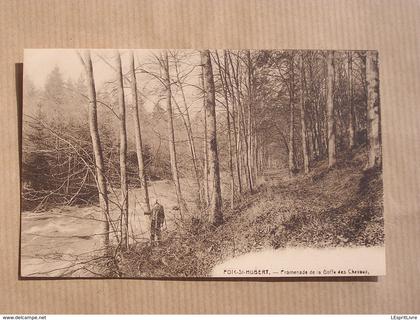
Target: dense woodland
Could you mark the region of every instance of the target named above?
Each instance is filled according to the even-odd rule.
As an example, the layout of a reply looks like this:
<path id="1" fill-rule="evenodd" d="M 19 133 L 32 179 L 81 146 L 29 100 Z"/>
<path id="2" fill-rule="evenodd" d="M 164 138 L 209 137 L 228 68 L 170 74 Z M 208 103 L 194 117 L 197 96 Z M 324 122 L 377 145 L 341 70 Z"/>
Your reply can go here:
<path id="1" fill-rule="evenodd" d="M 381 146 L 378 53 L 374 51 L 221 50 L 170 50 L 150 51 L 147 57 L 128 50 L 116 51 L 86 50 L 75 52 L 83 69 L 78 80 L 67 79 L 58 65 L 50 72 L 44 87 L 36 87 L 28 77 L 24 78 L 24 118 L 22 176 L 23 210 L 42 212 L 53 207 L 99 205 L 103 213 L 104 246 L 117 246 L 121 252 L 130 250 L 129 229 L 129 189 L 141 188 L 146 211 L 155 199 L 149 185 L 152 181 L 172 180 L 177 199 L 177 219 L 186 223 L 194 221 L 218 227 L 225 223 L 225 212 L 237 212 L 244 200 L 264 191 L 264 185 L 271 172 L 277 172 L 286 183 L 312 177 L 313 169 L 324 163 L 327 171 L 348 165 L 348 155 L 356 153 L 363 163 L 359 169 L 381 171 Z M 98 86 L 95 78 L 98 66 L 113 71 L 113 79 Z M 184 189 L 194 194 L 195 205 L 191 206 L 184 199 Z M 110 213 L 111 205 L 119 207 L 118 219 Z"/>

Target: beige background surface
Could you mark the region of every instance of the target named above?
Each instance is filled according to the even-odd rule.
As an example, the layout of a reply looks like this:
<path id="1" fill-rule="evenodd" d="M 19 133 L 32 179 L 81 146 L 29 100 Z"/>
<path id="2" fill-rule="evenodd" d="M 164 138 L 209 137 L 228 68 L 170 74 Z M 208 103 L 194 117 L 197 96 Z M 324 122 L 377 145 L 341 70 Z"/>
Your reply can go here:
<path id="1" fill-rule="evenodd" d="M 420 125 L 420 1 L 309 1 L 240 0 L 140 1 L 90 1 L 0 0 L 0 163 L 0 313 L 205 313 L 339 313 L 397 313 L 420 312 L 420 206 L 417 198 L 419 194 Z M 307 48 L 344 49 L 378 49 L 380 53 L 380 69 L 384 154 L 387 275 L 376 282 L 350 281 L 159 281 L 133 280 L 76 280 L 18 281 L 19 205 L 18 137 L 14 69 L 14 64 L 22 61 L 24 47 L 29 48 L 78 47 L 115 48 Z"/>

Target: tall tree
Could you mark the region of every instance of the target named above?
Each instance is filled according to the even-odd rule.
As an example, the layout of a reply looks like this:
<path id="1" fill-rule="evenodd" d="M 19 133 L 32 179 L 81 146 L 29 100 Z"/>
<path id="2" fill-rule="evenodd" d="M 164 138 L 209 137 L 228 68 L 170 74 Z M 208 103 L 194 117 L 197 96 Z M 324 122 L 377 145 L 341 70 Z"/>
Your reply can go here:
<path id="1" fill-rule="evenodd" d="M 94 154 L 95 162 L 96 181 L 99 197 L 100 206 L 103 212 L 104 219 L 103 223 L 104 245 L 105 247 L 109 246 L 109 206 L 107 185 L 104 173 L 104 164 L 102 147 L 98 127 L 97 104 L 95 83 L 93 73 L 93 68 L 89 49 L 83 52 L 83 58 L 81 55 L 80 57 L 84 67 L 88 84 L 88 92 L 87 92 L 89 101 L 88 110 L 89 126 Z"/>
<path id="2" fill-rule="evenodd" d="M 294 148 L 295 150 L 294 141 L 294 98 L 295 100 L 294 93 L 295 88 L 294 79 L 294 57 L 292 53 L 289 58 L 290 77 L 289 92 L 289 103 L 290 113 L 289 132 L 288 155 L 288 160 L 289 174 L 291 177 L 294 175 L 295 167 L 295 160 Z"/>
<path id="3" fill-rule="evenodd" d="M 143 146 L 139 108 L 138 103 L 137 86 L 135 70 L 134 56 L 131 50 L 129 54 L 130 72 L 130 82 L 132 97 L 132 102 L 134 110 L 135 133 L 136 145 L 137 158 L 139 171 L 139 177 L 144 193 L 144 200 L 148 213 L 151 210 L 150 205 L 148 188 L 144 164 Z"/>
<path id="4" fill-rule="evenodd" d="M 234 72 L 233 65 L 231 57 L 231 54 L 229 50 L 225 50 L 224 54 L 226 59 L 230 61 L 230 65 L 226 60 L 225 73 L 227 75 L 226 80 L 226 84 L 229 83 L 230 90 L 232 103 L 232 123 L 234 140 L 235 160 L 235 166 L 237 175 L 238 185 L 238 190 L 241 195 L 242 193 L 242 187 L 241 170 L 239 150 L 239 143 L 238 139 L 239 137 L 239 133 L 237 129 L 237 123 L 236 119 L 239 118 L 236 114 L 237 107 L 236 106 L 236 100 L 234 88 L 234 84 L 233 84 L 230 70 L 232 66 L 232 72 Z"/>
<path id="5" fill-rule="evenodd" d="M 209 128 L 209 146 L 210 151 L 209 155 L 210 173 L 212 178 L 211 180 L 213 184 L 210 207 L 210 219 L 213 224 L 218 225 L 223 222 L 223 215 L 221 209 L 222 204 L 220 179 L 219 164 L 217 138 L 216 122 L 215 101 L 215 90 L 212 66 L 211 62 L 210 51 L 208 50 L 204 50 L 200 52 L 201 58 L 201 62 L 203 66 L 204 76 L 204 89 L 206 94 L 205 105 L 206 108 Z"/>
<path id="6" fill-rule="evenodd" d="M 162 65 L 164 69 L 166 95 L 168 126 L 169 146 L 171 166 L 173 181 L 175 186 L 178 204 L 180 212 L 180 216 L 183 220 L 183 214 L 186 209 L 182 195 L 180 185 L 178 169 L 176 150 L 175 143 L 175 139 L 173 119 L 172 100 L 171 81 L 169 69 L 169 60 L 167 51 L 165 51 L 164 56 L 162 60 Z"/>
<path id="7" fill-rule="evenodd" d="M 327 112 L 327 124 L 328 146 L 328 166 L 331 167 L 336 163 L 336 153 L 335 132 L 334 99 L 334 79 L 335 75 L 334 64 L 334 51 L 328 51 L 327 54 L 327 98 L 326 102 Z"/>
<path id="8" fill-rule="evenodd" d="M 180 90 L 184 109 L 182 111 L 179 105 L 173 97 L 173 100 L 177 108 L 183 122 L 184 126 L 186 130 L 188 142 L 190 150 L 192 163 L 193 164 L 195 180 L 197 191 L 197 195 L 198 203 L 202 203 L 202 191 L 198 163 L 196 150 L 194 137 L 192 129 L 190 114 L 186 96 L 184 88 L 184 81 L 181 77 L 181 73 L 179 65 L 179 60 L 176 54 L 174 54 L 173 57 L 175 61 L 174 64 L 175 67 L 176 81 Z"/>
<path id="9" fill-rule="evenodd" d="M 238 52 L 235 56 L 236 66 L 233 62 L 232 55 L 229 55 L 230 63 L 232 67 L 232 74 L 234 81 L 235 85 L 237 108 L 238 113 L 237 118 L 237 133 L 239 161 L 239 166 L 243 169 L 243 165 L 245 167 L 244 171 L 248 186 L 249 190 L 252 191 L 252 185 L 251 176 L 248 158 L 248 146 L 247 129 L 244 112 L 243 98 L 244 94 L 242 90 L 242 80 L 241 59 Z M 241 170 L 240 171 L 242 175 L 243 170 Z"/>
<path id="10" fill-rule="evenodd" d="M 302 143 L 303 163 L 304 172 L 305 174 L 309 173 L 309 158 L 307 144 L 307 135 L 306 130 L 305 111 L 305 74 L 304 61 L 303 52 L 299 56 L 300 62 L 300 107 L 301 129 L 301 139 Z"/>
<path id="11" fill-rule="evenodd" d="M 231 208 L 234 209 L 235 187 L 235 183 L 233 165 L 233 152 L 232 148 L 231 127 L 231 115 L 229 97 L 230 92 L 227 80 L 228 66 L 227 53 L 224 49 L 223 58 L 224 58 L 223 63 L 223 67 L 220 60 L 219 55 L 217 51 L 215 53 L 216 57 L 216 61 L 218 68 L 220 80 L 223 92 L 224 101 L 225 101 L 226 114 L 226 118 L 228 138 L 229 164 L 229 169 L 231 189 Z"/>
<path id="12" fill-rule="evenodd" d="M 355 108 L 353 102 L 353 58 L 352 53 L 350 50 L 347 54 L 347 63 L 348 69 L 347 67 L 348 79 L 348 94 L 349 116 L 349 123 L 348 132 L 349 144 L 349 148 L 353 148 L 355 144 L 356 121 L 355 112 Z"/>
<path id="13" fill-rule="evenodd" d="M 120 178 L 121 188 L 121 219 L 120 217 L 121 225 L 121 250 L 128 250 L 128 222 L 129 224 L 128 215 L 128 194 L 127 171 L 127 143 L 126 120 L 126 108 L 125 103 L 121 59 L 119 52 L 116 52 L 116 68 L 117 92 L 119 111 L 119 145 Z"/>
<path id="14" fill-rule="evenodd" d="M 366 55 L 366 70 L 367 92 L 367 111 L 368 121 L 367 125 L 368 141 L 368 159 L 367 168 L 371 168 L 375 166 L 380 166 L 382 161 L 381 152 L 381 143 L 380 120 L 380 109 L 379 86 L 378 56 L 378 51 L 368 51 Z"/>
<path id="15" fill-rule="evenodd" d="M 206 100 L 206 96 L 204 86 L 204 68 L 202 67 L 201 79 L 203 91 L 203 107 L 204 137 L 203 141 L 204 157 L 203 173 L 204 179 L 204 203 L 207 208 L 210 203 L 209 182 L 209 169 L 208 165 L 209 161 L 208 148 L 208 130 L 207 119 Z"/>
<path id="16" fill-rule="evenodd" d="M 247 163 L 249 179 L 249 188 L 252 193 L 253 191 L 254 182 L 253 153 L 253 124 L 252 126 L 253 104 L 254 101 L 253 96 L 254 92 L 253 91 L 253 73 L 254 73 L 250 50 L 247 50 L 246 53 L 247 61 L 248 89 L 247 124 L 247 134 L 248 134 L 246 142 L 247 158 Z"/>

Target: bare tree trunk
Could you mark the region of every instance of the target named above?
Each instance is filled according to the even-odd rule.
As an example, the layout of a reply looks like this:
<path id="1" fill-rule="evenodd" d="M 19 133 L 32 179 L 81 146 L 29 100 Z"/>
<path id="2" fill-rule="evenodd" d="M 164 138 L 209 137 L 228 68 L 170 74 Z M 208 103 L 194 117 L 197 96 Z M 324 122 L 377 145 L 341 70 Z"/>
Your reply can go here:
<path id="1" fill-rule="evenodd" d="M 126 168 L 127 156 L 127 143 L 126 120 L 126 109 L 124 96 L 121 58 L 119 52 L 116 52 L 116 69 L 117 91 L 119 110 L 119 127 L 120 139 L 119 154 L 120 170 L 121 192 L 121 239 L 121 250 L 128 250 L 128 195 L 127 170 Z"/>
<path id="2" fill-rule="evenodd" d="M 231 184 L 231 209 L 234 209 L 235 187 L 235 184 L 233 166 L 233 154 L 231 138 L 231 127 L 230 114 L 228 101 L 227 97 L 227 93 L 226 96 L 226 100 L 227 116 L 226 114 L 227 120 L 228 139 L 229 159 L 229 168 Z"/>
<path id="3" fill-rule="evenodd" d="M 291 82 L 289 92 L 290 117 L 289 134 L 289 150 L 288 157 L 289 175 L 291 178 L 294 174 L 295 169 L 294 152 L 294 62 L 293 55 L 290 59 L 291 78 Z"/>
<path id="4" fill-rule="evenodd" d="M 82 60 L 85 68 L 88 85 L 88 91 L 89 105 L 88 109 L 89 125 L 90 132 L 94 154 L 95 159 L 96 179 L 99 197 L 100 206 L 103 212 L 104 219 L 103 224 L 103 232 L 104 236 L 103 243 L 104 247 L 109 247 L 109 206 L 107 185 L 104 173 L 104 168 L 103 153 L 98 128 L 97 107 L 96 92 L 93 74 L 93 68 L 90 53 L 87 49 L 83 54 L 84 56 Z"/>
<path id="5" fill-rule="evenodd" d="M 301 85 L 300 83 L 301 88 L 300 105 L 301 127 L 302 152 L 303 154 L 303 164 L 304 172 L 305 174 L 309 173 L 309 159 L 307 147 L 307 135 L 306 131 L 305 110 L 305 75 L 304 62 L 302 54 L 300 56 L 300 79 Z"/>
<path id="6" fill-rule="evenodd" d="M 367 91 L 368 84 L 367 86 L 366 71 L 366 67 L 367 51 L 362 51 L 357 53 L 360 60 L 360 68 L 361 80 L 363 89 L 362 94 L 363 92 L 363 98 L 365 110 L 367 111 L 367 101 L 368 95 Z M 359 117 L 362 118 L 362 114 L 360 116 L 358 112 L 355 112 L 355 125 L 356 143 L 359 143 L 358 138 L 358 132 L 359 132 L 365 128 L 361 128 L 361 121 L 358 120 Z M 366 116 L 367 118 L 367 113 Z M 363 117 L 365 116 L 364 114 Z"/>
<path id="7" fill-rule="evenodd" d="M 329 51 L 327 54 L 327 103 L 326 101 L 327 107 L 327 114 L 328 136 L 328 167 L 334 166 L 336 162 L 336 156 L 335 133 L 335 128 L 334 105 L 334 79 L 335 75 L 334 66 L 334 51 Z"/>
<path id="8" fill-rule="evenodd" d="M 367 51 L 366 58 L 366 70 L 367 92 L 367 113 L 368 121 L 367 125 L 368 139 L 368 157 L 367 168 L 371 168 L 377 166 L 381 166 L 382 157 L 381 156 L 381 142 L 380 119 L 380 108 L 379 85 L 378 56 L 378 51 Z"/>
<path id="9" fill-rule="evenodd" d="M 212 67 L 210 54 L 210 50 L 204 50 L 200 52 L 201 54 L 201 62 L 203 66 L 204 76 L 204 86 L 206 94 L 206 106 L 209 128 L 209 137 L 210 155 L 209 153 L 210 172 L 212 176 L 213 187 L 210 208 L 210 219 L 213 224 L 218 225 L 223 222 L 223 215 L 221 209 L 222 204 L 220 178 L 217 139 L 215 103 L 215 90 Z"/>
<path id="10" fill-rule="evenodd" d="M 186 209 L 182 195 L 180 185 L 178 172 L 176 151 L 175 144 L 175 138 L 173 120 L 172 102 L 171 81 L 169 71 L 169 61 L 168 54 L 165 50 L 164 57 L 164 61 L 163 61 L 165 76 L 165 81 L 167 97 L 167 105 L 168 127 L 169 145 L 171 165 L 172 171 L 173 181 L 175 185 L 177 200 L 179 206 L 180 214 L 181 219 L 183 219 L 183 214 Z"/>
<path id="11" fill-rule="evenodd" d="M 203 167 L 204 173 L 204 194 L 205 198 L 204 202 L 206 208 L 208 207 L 210 203 L 209 182 L 209 170 L 208 165 L 209 161 L 208 146 L 208 128 L 207 121 L 206 98 L 206 94 L 204 86 L 204 68 L 202 68 L 202 72 L 201 76 L 203 92 L 203 105 L 204 127 L 204 146 L 203 144 L 204 152 L 204 163 Z"/>
<path id="12" fill-rule="evenodd" d="M 256 133 L 255 127 L 255 123 L 253 121 L 253 133 L 252 150 L 253 150 L 252 154 L 254 178 L 254 185 L 255 187 L 257 176 L 259 175 L 258 162 L 259 150 L 258 141 L 258 137 Z"/>
<path id="13" fill-rule="evenodd" d="M 322 117 L 324 110 L 325 109 L 321 107 L 320 102 L 320 97 L 321 93 L 319 93 L 319 95 L 316 101 L 315 109 L 315 113 L 316 121 L 315 119 L 316 134 L 317 154 L 319 158 L 324 156 L 325 152 L 323 136 L 323 129 L 324 127 Z"/>
<path id="14" fill-rule="evenodd" d="M 290 104 L 290 115 L 289 136 L 289 152 L 288 156 L 289 174 L 292 177 L 294 174 L 295 169 L 294 154 L 294 104 L 292 101 Z"/>
<path id="15" fill-rule="evenodd" d="M 202 195 L 199 171 L 197 158 L 196 151 L 192 129 L 191 121 L 190 117 L 186 98 L 183 85 L 179 76 L 178 63 L 175 64 L 176 74 L 177 80 L 179 85 L 183 101 L 185 112 L 185 116 L 184 113 L 174 99 L 176 105 L 180 114 L 186 130 L 187 134 L 188 141 L 191 154 L 193 165 L 197 190 L 198 203 L 202 203 Z"/>
<path id="16" fill-rule="evenodd" d="M 348 70 L 348 102 L 350 111 L 349 124 L 348 132 L 349 136 L 349 147 L 350 149 L 354 147 L 355 145 L 355 134 L 356 128 L 355 109 L 353 103 L 353 77 L 352 72 L 353 74 L 352 59 L 352 53 L 350 50 L 347 54 Z"/>
<path id="17" fill-rule="evenodd" d="M 259 166 L 260 160 L 260 159 L 262 156 L 262 147 L 261 138 L 257 131 L 256 130 L 255 141 L 255 148 L 256 152 L 255 159 L 255 164 L 257 172 L 257 175 L 258 177 L 262 175 L 262 171 L 260 165 Z"/>
<path id="18" fill-rule="evenodd" d="M 245 168 L 245 172 L 248 185 L 250 192 L 253 192 L 251 176 L 249 164 L 249 153 L 248 155 L 249 150 L 248 139 L 245 121 L 244 116 L 243 106 L 240 102 L 238 106 L 239 110 L 239 129 L 238 127 L 239 133 L 242 133 L 242 137 L 243 138 L 238 140 L 241 142 L 241 140 L 245 143 L 243 143 L 245 148 L 245 150 L 242 149 L 242 142 L 240 145 L 241 147 L 241 153 L 243 158 L 242 164 L 244 161 Z"/>
<path id="19" fill-rule="evenodd" d="M 309 62 L 309 83 L 310 83 L 309 87 L 310 95 L 316 95 L 312 100 L 312 112 L 311 116 L 312 122 L 312 133 L 313 157 L 318 160 L 321 155 L 322 151 L 320 127 L 320 118 L 318 110 L 319 110 L 319 99 L 321 95 L 320 90 L 315 91 L 314 82 L 314 75 L 313 64 Z"/>
<path id="20" fill-rule="evenodd" d="M 67 175 L 66 188 L 65 191 L 67 196 L 69 193 L 70 178 L 71 172 L 71 166 L 72 158 L 70 155 L 68 158 L 68 166 Z"/>
<path id="21" fill-rule="evenodd" d="M 183 112 L 174 97 L 173 96 L 173 101 L 180 115 L 187 133 L 188 144 L 190 149 L 191 157 L 193 165 L 194 170 L 194 174 L 197 191 L 197 198 L 199 203 L 203 202 L 202 201 L 201 196 L 201 186 L 199 174 L 199 169 L 198 169 L 196 153 L 195 146 L 190 123 L 186 116 L 184 116 Z M 186 111 L 188 108 L 187 106 Z"/>
<path id="22" fill-rule="evenodd" d="M 240 75 L 239 70 L 240 69 L 239 64 L 239 58 L 237 57 L 236 63 L 237 61 L 236 73 L 234 72 L 233 74 L 236 86 L 237 97 L 238 117 L 238 137 L 240 149 L 241 164 L 245 165 L 245 173 L 249 190 L 252 192 L 253 191 L 252 186 L 251 175 L 250 171 L 248 154 L 249 150 L 247 131 L 247 127 L 245 121 L 244 111 L 244 107 L 241 101 L 241 82 L 239 78 Z M 246 148 L 243 151 L 243 145 Z"/>
<path id="23" fill-rule="evenodd" d="M 135 125 L 135 130 L 136 148 L 137 156 L 139 171 L 139 177 L 144 193 L 144 201 L 146 205 L 146 209 L 149 213 L 151 211 L 150 204 L 147 182 L 144 165 L 143 147 L 142 138 L 140 119 L 138 103 L 137 88 L 135 69 L 134 57 L 132 52 L 130 52 L 130 67 L 131 77 L 130 82 L 132 94 L 132 102 L 134 110 L 135 115 L 134 119 Z"/>
<path id="24" fill-rule="evenodd" d="M 236 117 L 237 119 L 236 112 L 236 100 L 234 88 L 230 74 L 230 69 L 229 64 L 228 66 L 226 61 L 227 80 L 228 78 L 229 82 L 229 85 L 231 89 L 232 103 L 232 120 L 234 140 L 235 156 L 235 165 L 237 174 L 238 184 L 238 190 L 241 195 L 242 193 L 242 183 L 240 165 L 239 153 L 238 136 L 238 132 L 236 122 Z M 232 60 L 230 56 L 230 53 L 225 51 L 225 53 L 229 59 L 231 67 L 233 68 L 233 65 Z"/>
<path id="25" fill-rule="evenodd" d="M 320 121 L 318 113 L 318 105 L 315 105 L 315 110 L 314 129 L 314 144 L 315 156 L 317 159 L 321 156 L 322 152 L 322 142 L 320 128 Z"/>
<path id="26" fill-rule="evenodd" d="M 243 176 L 243 168 L 242 149 L 243 151 L 242 142 L 241 128 L 240 119 L 239 104 L 236 105 L 237 112 L 236 119 L 236 123 L 234 126 L 235 137 L 236 157 L 237 168 L 238 180 L 239 191 L 241 195 L 243 192 L 242 182 Z"/>
<path id="27" fill-rule="evenodd" d="M 221 65 L 217 51 L 216 50 L 216 54 L 220 78 L 223 89 L 224 96 L 226 107 L 226 117 L 227 123 L 228 139 L 229 161 L 229 169 L 231 185 L 231 209 L 234 209 L 235 185 L 234 177 L 233 162 L 232 137 L 231 139 L 231 118 L 230 113 L 228 93 L 227 72 L 228 72 L 226 68 L 228 67 L 227 60 L 227 53 L 228 52 L 224 51 L 224 71 L 222 71 Z"/>
<path id="28" fill-rule="evenodd" d="M 252 81 L 253 75 L 252 62 L 250 52 L 250 50 L 247 50 L 248 70 L 248 116 L 247 123 L 248 127 L 247 154 L 247 162 L 249 179 L 249 183 L 250 191 L 253 192 L 254 182 L 253 158 L 252 155 L 253 151 L 252 147 L 253 145 L 252 138 L 253 140 L 252 115 L 253 92 L 252 87 L 253 83 Z"/>

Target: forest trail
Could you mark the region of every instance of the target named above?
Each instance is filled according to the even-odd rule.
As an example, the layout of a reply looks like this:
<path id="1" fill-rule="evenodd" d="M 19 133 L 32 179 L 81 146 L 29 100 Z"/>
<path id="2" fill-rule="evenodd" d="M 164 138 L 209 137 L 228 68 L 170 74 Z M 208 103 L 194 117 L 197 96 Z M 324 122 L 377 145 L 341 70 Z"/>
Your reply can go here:
<path id="1" fill-rule="evenodd" d="M 289 175 L 288 168 L 284 167 L 285 168 L 275 169 L 266 169 L 262 174 L 263 180 L 264 178 L 264 183 L 268 184 L 269 185 L 276 185 L 284 181 L 289 180 Z"/>
<path id="2" fill-rule="evenodd" d="M 42 213 L 28 212 L 23 212 L 21 216 L 21 276 L 46 277 L 76 277 L 95 276 L 94 271 L 89 269 L 85 263 L 101 253 L 100 243 L 101 231 L 101 211 L 97 206 L 81 207 L 73 207 L 67 206 L 51 209 Z M 131 189 L 129 198 L 130 236 L 130 242 L 140 242 L 149 240 L 149 226 L 148 217 L 144 215 L 145 208 L 142 189 Z M 179 211 L 173 209 L 177 204 L 175 191 L 172 183 L 165 181 L 150 182 L 150 199 L 152 205 L 157 198 L 164 207 L 167 221 L 164 232 L 168 232 L 176 227 L 175 222 L 179 217 Z M 192 201 L 186 188 L 184 192 L 186 201 L 191 207 Z M 118 211 L 114 204 L 113 216 L 118 216 Z M 188 187 L 188 182 L 184 181 L 184 185 Z"/>

